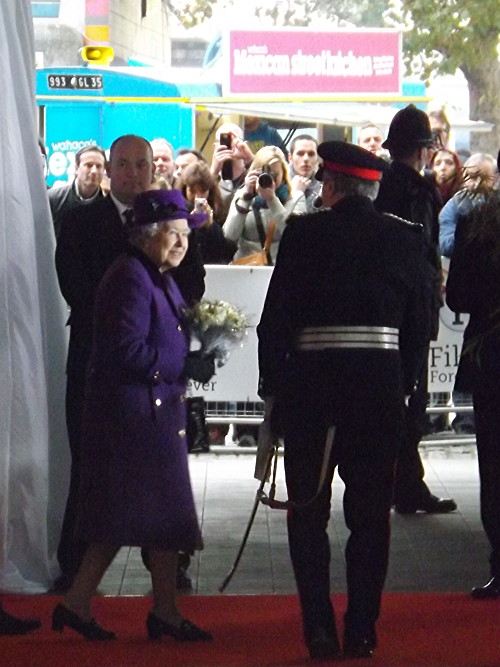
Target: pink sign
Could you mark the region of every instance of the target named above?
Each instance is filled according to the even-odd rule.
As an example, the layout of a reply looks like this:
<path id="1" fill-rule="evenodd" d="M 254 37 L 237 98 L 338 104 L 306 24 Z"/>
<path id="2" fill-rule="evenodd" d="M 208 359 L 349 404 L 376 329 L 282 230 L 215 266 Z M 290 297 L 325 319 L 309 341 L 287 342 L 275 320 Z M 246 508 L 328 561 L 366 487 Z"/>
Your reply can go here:
<path id="1" fill-rule="evenodd" d="M 376 93 L 385 94 L 401 94 L 401 33 L 394 30 L 343 30 L 321 33 L 291 28 L 273 31 L 253 31 L 235 30 L 229 32 L 225 52 L 229 54 L 229 75 L 224 87 L 223 95 L 248 94 L 286 94 L 319 95 Z"/>

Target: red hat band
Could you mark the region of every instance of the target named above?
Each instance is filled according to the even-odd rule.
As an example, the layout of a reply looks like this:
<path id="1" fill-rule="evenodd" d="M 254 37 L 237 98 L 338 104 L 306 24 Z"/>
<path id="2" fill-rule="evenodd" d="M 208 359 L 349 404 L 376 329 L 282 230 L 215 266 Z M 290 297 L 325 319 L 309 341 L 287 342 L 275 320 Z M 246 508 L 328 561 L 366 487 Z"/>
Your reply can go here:
<path id="1" fill-rule="evenodd" d="M 355 176 L 367 180 L 377 181 L 381 179 L 382 173 L 381 171 L 367 168 L 359 167 L 326 161 L 323 162 L 324 166 L 329 170 Z"/>

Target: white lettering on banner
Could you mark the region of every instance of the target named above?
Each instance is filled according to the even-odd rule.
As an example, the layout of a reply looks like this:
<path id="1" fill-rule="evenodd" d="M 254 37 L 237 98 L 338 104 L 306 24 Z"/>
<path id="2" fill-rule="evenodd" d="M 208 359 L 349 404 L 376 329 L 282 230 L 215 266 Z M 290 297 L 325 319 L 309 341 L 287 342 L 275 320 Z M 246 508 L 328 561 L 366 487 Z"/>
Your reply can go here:
<path id="1" fill-rule="evenodd" d="M 88 140 L 64 140 L 56 142 L 52 142 L 51 147 L 53 151 L 65 151 L 63 152 L 72 151 L 78 152 L 77 151 L 86 146 L 92 145 L 96 145 L 97 143 L 93 138 Z"/>
<path id="2" fill-rule="evenodd" d="M 87 140 L 64 140 L 51 143 L 50 148 L 51 151 L 48 158 L 48 174 L 58 178 L 66 176 L 66 181 L 70 181 L 75 174 L 75 154 L 83 147 L 91 145 L 97 145 L 97 141 L 93 139 Z"/>
<path id="3" fill-rule="evenodd" d="M 292 67 L 292 75 L 341 76 L 371 76 L 373 73 L 372 60 L 371 56 L 361 56 L 355 57 L 351 49 L 345 56 L 340 49 L 335 55 L 329 50 L 324 50 L 318 55 L 311 55 L 303 54 L 301 49 L 291 57 Z"/>
<path id="4" fill-rule="evenodd" d="M 452 392 L 461 352 L 464 331 L 469 319 L 468 315 L 452 312 L 445 304 L 440 311 L 440 323 L 438 340 L 431 342 L 428 364 L 428 382 L 429 392 Z M 442 256 L 443 282 L 446 283 L 449 266 L 449 259 Z"/>
<path id="5" fill-rule="evenodd" d="M 207 401 L 236 402 L 254 402 L 260 400 L 257 394 L 258 380 L 258 363 L 256 326 L 259 322 L 273 267 L 217 266 L 206 266 L 206 299 L 222 299 L 240 308 L 250 320 L 250 326 L 243 346 L 233 350 L 226 365 L 217 369 L 216 374 L 210 382 L 204 384 L 191 381 L 190 390 L 193 395 L 203 395 Z M 429 392 L 452 392 L 462 345 L 463 332 L 469 316 L 452 313 L 446 305 L 440 311 L 440 327 L 438 340 L 432 342 L 429 357 Z M 447 268 L 447 260 L 443 259 L 443 266 Z"/>
<path id="6" fill-rule="evenodd" d="M 372 57 L 367 55 L 356 57 L 351 49 L 345 54 L 340 50 L 335 54 L 328 50 L 323 49 L 320 54 L 304 54 L 301 48 L 291 56 L 284 54 L 268 54 L 266 46 L 259 47 L 255 46 L 246 49 L 233 49 L 233 74 L 247 76 L 265 75 L 270 76 L 317 76 L 346 77 L 371 77 L 374 73 L 379 76 L 393 73 L 395 65 L 394 55 Z"/>
<path id="7" fill-rule="evenodd" d="M 373 69 L 375 76 L 385 76 L 390 75 L 393 73 L 395 65 L 395 59 L 393 55 L 384 55 L 380 56 L 373 56 Z"/>
<path id="8" fill-rule="evenodd" d="M 286 76 L 290 74 L 290 65 L 288 55 L 251 54 L 245 49 L 240 50 L 236 49 L 234 52 L 234 73 L 240 75 L 271 75 Z"/>

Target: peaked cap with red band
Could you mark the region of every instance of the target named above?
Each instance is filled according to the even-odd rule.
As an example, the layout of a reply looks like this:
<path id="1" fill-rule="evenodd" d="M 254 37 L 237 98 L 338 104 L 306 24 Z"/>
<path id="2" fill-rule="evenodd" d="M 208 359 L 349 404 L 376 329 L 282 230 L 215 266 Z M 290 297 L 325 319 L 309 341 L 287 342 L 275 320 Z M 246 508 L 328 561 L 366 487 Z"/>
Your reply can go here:
<path id="1" fill-rule="evenodd" d="M 376 156 L 367 150 L 356 145 L 345 142 L 337 141 L 330 141 L 322 143 L 318 147 L 318 153 L 323 160 L 323 163 L 320 167 L 316 175 L 316 179 L 321 181 L 324 170 L 341 173 L 370 181 L 379 181 L 387 165 L 386 161 Z"/>

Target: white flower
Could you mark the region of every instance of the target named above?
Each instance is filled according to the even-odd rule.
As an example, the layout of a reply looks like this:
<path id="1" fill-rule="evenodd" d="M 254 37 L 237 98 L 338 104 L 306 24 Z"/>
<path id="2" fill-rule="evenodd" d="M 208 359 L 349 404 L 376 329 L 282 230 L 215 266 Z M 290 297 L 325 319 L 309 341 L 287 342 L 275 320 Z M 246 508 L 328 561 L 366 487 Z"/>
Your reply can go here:
<path id="1" fill-rule="evenodd" d="M 241 343 L 245 336 L 249 325 L 246 317 L 238 308 L 222 300 L 203 300 L 185 313 L 188 326 L 191 334 L 200 342 L 202 350 L 208 353 L 214 353 L 218 361 L 218 365 L 222 366 L 227 360 L 233 347 Z"/>

